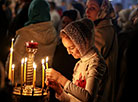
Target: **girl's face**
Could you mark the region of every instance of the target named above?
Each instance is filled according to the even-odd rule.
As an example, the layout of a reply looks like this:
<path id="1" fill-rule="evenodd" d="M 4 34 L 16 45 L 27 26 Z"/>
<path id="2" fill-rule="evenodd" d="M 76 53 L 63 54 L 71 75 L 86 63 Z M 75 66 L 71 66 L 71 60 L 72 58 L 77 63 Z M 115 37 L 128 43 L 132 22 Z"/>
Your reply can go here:
<path id="1" fill-rule="evenodd" d="M 90 20 L 95 21 L 97 16 L 100 9 L 99 5 L 98 4 L 95 0 L 87 0 L 86 7 L 86 14 L 87 18 L 92 19 Z"/>
<path id="2" fill-rule="evenodd" d="M 79 51 L 70 39 L 66 37 L 62 37 L 62 42 L 65 47 L 66 47 L 68 54 L 71 54 L 75 59 L 79 59 L 81 56 Z"/>

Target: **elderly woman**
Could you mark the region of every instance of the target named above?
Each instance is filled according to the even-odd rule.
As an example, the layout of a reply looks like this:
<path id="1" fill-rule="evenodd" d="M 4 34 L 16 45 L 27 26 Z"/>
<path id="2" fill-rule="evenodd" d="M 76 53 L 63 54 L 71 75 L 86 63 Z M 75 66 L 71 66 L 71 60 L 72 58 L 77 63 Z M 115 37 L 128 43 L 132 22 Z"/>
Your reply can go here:
<path id="1" fill-rule="evenodd" d="M 60 34 L 62 41 L 63 44 L 66 48 L 68 52 L 68 54 L 70 54 L 76 59 L 80 59 L 76 64 L 73 71 L 73 76 L 72 81 L 69 80 L 64 76 L 63 75 L 52 68 L 47 69 L 46 72 L 46 83 L 49 87 L 53 88 L 56 92 L 56 98 L 60 100 L 62 102 L 98 102 L 102 99 L 104 87 L 107 76 L 107 70 L 106 65 L 104 61 L 104 59 L 100 54 L 97 49 L 94 45 L 94 26 L 91 20 L 90 20 L 86 18 L 76 21 L 73 22 L 69 24 L 63 29 L 62 29 Z"/>

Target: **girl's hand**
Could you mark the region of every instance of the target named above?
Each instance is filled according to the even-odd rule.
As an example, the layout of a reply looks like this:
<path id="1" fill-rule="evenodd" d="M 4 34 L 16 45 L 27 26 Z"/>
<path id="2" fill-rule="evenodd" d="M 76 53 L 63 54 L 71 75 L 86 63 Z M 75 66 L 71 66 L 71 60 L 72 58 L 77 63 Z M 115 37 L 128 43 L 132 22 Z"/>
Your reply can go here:
<path id="1" fill-rule="evenodd" d="M 46 79 L 46 85 L 50 87 L 55 90 L 55 91 L 57 94 L 58 95 L 62 95 L 60 94 L 64 91 L 63 90 L 61 86 L 56 80 L 52 80 L 48 79 L 47 81 Z"/>
<path id="2" fill-rule="evenodd" d="M 50 80 L 55 81 L 64 87 L 64 86 L 68 80 L 68 79 L 61 74 L 57 71 L 52 68 L 48 68 L 47 70 L 46 68 L 46 80 L 48 80 L 52 81 Z"/>
<path id="3" fill-rule="evenodd" d="M 59 77 L 60 79 L 61 74 L 52 68 L 48 68 L 47 70 L 46 68 L 46 80 L 54 80 L 58 81 Z"/>

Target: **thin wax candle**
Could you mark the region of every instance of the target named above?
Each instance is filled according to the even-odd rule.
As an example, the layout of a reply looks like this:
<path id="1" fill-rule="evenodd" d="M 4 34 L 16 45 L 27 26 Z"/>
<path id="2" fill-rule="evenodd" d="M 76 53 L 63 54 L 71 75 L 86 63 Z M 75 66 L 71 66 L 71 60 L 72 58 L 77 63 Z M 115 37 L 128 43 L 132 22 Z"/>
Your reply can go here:
<path id="1" fill-rule="evenodd" d="M 14 84 L 14 70 L 15 66 L 16 65 L 12 64 L 12 84 Z"/>
<path id="2" fill-rule="evenodd" d="M 27 56 L 24 61 L 24 83 L 26 83 L 26 70 L 27 60 Z"/>
<path id="3" fill-rule="evenodd" d="M 36 76 L 36 69 L 37 67 L 35 63 L 33 63 L 34 72 L 33 73 L 33 87 L 35 88 Z"/>
<path id="4" fill-rule="evenodd" d="M 46 57 L 46 67 L 48 70 L 48 57 Z"/>
<path id="5" fill-rule="evenodd" d="M 13 43 L 14 39 L 12 39 L 10 51 L 10 55 L 9 64 L 9 72 L 8 77 L 10 81 L 11 79 L 11 75 L 12 65 L 13 53 Z"/>
<path id="6" fill-rule="evenodd" d="M 44 59 L 42 59 L 42 90 L 44 87 L 44 70 L 45 68 L 44 63 Z"/>
<path id="7" fill-rule="evenodd" d="M 21 61 L 21 88 L 23 85 L 23 69 L 24 61 L 24 57 Z"/>

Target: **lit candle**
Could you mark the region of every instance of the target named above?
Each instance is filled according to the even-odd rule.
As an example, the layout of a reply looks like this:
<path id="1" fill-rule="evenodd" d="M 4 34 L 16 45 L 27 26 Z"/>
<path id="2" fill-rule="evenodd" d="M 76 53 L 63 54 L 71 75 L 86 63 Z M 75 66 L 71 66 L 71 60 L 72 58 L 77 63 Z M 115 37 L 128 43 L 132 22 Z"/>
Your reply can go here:
<path id="1" fill-rule="evenodd" d="M 44 87 L 44 70 L 45 68 L 44 63 L 44 59 L 42 59 L 42 90 Z"/>
<path id="2" fill-rule="evenodd" d="M 46 67 L 48 70 L 48 57 L 46 57 Z"/>
<path id="3" fill-rule="evenodd" d="M 26 85 L 26 67 L 27 61 L 27 57 L 25 57 L 24 64 L 24 82 Z"/>
<path id="4" fill-rule="evenodd" d="M 14 70 L 15 66 L 16 65 L 12 64 L 12 84 L 14 84 Z"/>
<path id="5" fill-rule="evenodd" d="M 21 88 L 23 85 L 23 69 L 24 61 L 24 57 L 21 61 Z"/>
<path id="6" fill-rule="evenodd" d="M 9 80 L 11 80 L 11 76 L 12 64 L 13 51 L 13 43 L 14 39 L 12 39 L 10 51 L 10 55 L 9 64 L 9 75 L 8 76 Z"/>
<path id="7" fill-rule="evenodd" d="M 46 67 L 48 70 L 48 57 L 46 57 Z M 47 85 L 46 92 L 49 90 L 49 87 Z"/>
<path id="8" fill-rule="evenodd" d="M 14 37 L 13 39 L 12 37 L 11 48 L 13 48 Z"/>
<path id="9" fill-rule="evenodd" d="M 37 67 L 35 63 L 33 63 L 34 72 L 33 73 L 33 87 L 35 88 L 36 76 L 36 67 Z"/>

